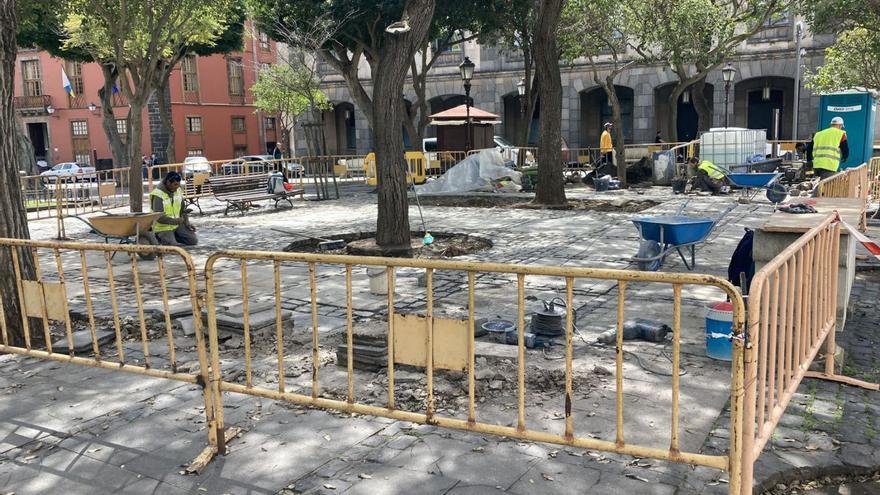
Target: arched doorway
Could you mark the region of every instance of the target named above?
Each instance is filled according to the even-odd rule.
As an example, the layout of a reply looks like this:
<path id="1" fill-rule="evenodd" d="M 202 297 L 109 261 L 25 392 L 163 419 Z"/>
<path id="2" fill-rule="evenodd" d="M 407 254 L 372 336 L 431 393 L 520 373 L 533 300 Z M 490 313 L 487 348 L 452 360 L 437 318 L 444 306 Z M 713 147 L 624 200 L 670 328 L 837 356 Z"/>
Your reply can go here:
<path id="1" fill-rule="evenodd" d="M 611 108 L 605 91 L 600 86 L 580 92 L 580 147 L 598 147 L 603 124 L 611 121 Z M 625 143 L 633 143 L 633 126 L 634 92 L 632 88 L 615 85 L 615 90 L 621 106 L 621 117 Z"/>
<path id="2" fill-rule="evenodd" d="M 512 92 L 502 96 L 503 104 L 503 136 L 512 143 L 517 144 L 517 138 L 522 130 L 522 126 L 524 125 L 521 105 L 522 100 L 518 93 Z M 535 146 L 538 138 L 538 131 L 540 108 L 540 100 L 538 100 L 535 107 L 529 127 L 529 131 L 527 142 L 528 146 Z"/>
<path id="3" fill-rule="evenodd" d="M 333 109 L 323 111 L 324 135 L 326 148 L 325 153 L 342 155 L 356 153 L 356 131 L 355 108 L 353 104 L 349 102 L 339 102 L 333 104 Z"/>
<path id="4" fill-rule="evenodd" d="M 459 94 L 448 94 L 446 95 L 439 95 L 428 100 L 430 110 L 429 115 L 441 112 L 460 105 L 464 105 L 466 101 L 465 95 Z M 428 137 L 436 137 L 436 130 L 435 126 L 428 126 L 425 135 Z M 473 98 L 471 98 L 470 103 L 473 107 Z"/>
<path id="5" fill-rule="evenodd" d="M 655 125 L 655 129 L 660 131 L 662 140 L 669 142 L 687 142 L 698 138 L 700 133 L 699 117 L 693 99 L 693 88 L 680 95 L 677 101 L 677 116 L 676 129 L 672 133 L 668 128 L 669 100 L 676 83 L 669 83 L 658 87 L 654 91 Z M 711 127 L 711 114 L 714 113 L 713 96 L 714 87 L 710 84 L 705 84 L 703 94 L 704 100 L 709 107 L 710 113 L 707 120 L 703 125 L 704 130 Z"/>
<path id="6" fill-rule="evenodd" d="M 749 79 L 735 83 L 734 113 L 732 117 L 737 126 L 753 129 L 766 129 L 768 139 L 791 139 L 792 133 L 791 127 L 793 114 L 794 80 L 787 77 L 770 76 Z"/>

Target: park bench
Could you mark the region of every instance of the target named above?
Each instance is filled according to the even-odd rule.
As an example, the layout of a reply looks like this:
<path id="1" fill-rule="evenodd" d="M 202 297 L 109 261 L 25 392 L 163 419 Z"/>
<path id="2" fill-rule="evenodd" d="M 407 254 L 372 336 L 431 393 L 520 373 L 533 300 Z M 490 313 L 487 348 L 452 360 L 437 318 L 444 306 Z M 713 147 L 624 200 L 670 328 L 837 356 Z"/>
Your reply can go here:
<path id="1" fill-rule="evenodd" d="M 230 209 L 237 209 L 243 214 L 255 202 L 265 200 L 274 200 L 276 209 L 280 201 L 286 201 L 293 207 L 291 197 L 297 195 L 303 197 L 304 189 L 293 189 L 280 193 L 271 193 L 267 191 L 269 174 L 260 174 L 258 175 L 243 175 L 212 177 L 208 180 L 215 198 L 228 204 L 223 215 L 227 215 Z"/>
<path id="2" fill-rule="evenodd" d="M 195 173 L 190 177 L 186 179 L 184 186 L 184 208 L 191 205 L 197 207 L 201 216 L 202 210 L 199 201 L 200 198 L 211 193 L 212 189 L 209 181 L 210 173 Z"/>

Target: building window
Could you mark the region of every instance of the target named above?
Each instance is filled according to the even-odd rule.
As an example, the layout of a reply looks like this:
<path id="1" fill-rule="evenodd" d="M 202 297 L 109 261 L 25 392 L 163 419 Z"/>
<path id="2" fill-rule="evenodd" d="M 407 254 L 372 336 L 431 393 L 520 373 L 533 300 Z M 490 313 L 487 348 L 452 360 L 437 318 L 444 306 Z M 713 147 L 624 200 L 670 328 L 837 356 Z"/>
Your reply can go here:
<path id="1" fill-rule="evenodd" d="M 91 153 L 87 152 L 75 151 L 74 154 L 74 161 L 81 165 L 91 165 Z"/>
<path id="2" fill-rule="evenodd" d="M 189 149 L 187 152 L 187 156 L 204 156 L 204 154 L 203 149 Z"/>
<path id="3" fill-rule="evenodd" d="M 238 158 L 247 155 L 247 147 L 245 146 L 235 146 L 234 148 L 234 152 L 233 154 L 235 158 Z"/>
<path id="4" fill-rule="evenodd" d="M 186 117 L 186 133 L 202 133 L 202 121 L 201 117 L 194 116 Z"/>
<path id="5" fill-rule="evenodd" d="M 83 137 L 88 136 L 88 125 L 87 121 L 71 121 L 71 129 L 73 137 Z"/>
<path id="6" fill-rule="evenodd" d="M 182 61 L 183 90 L 187 92 L 198 92 L 197 60 L 195 55 L 187 55 Z"/>
<path id="7" fill-rule="evenodd" d="M 22 63 L 22 78 L 24 86 L 24 96 L 39 96 L 43 95 L 42 88 L 40 60 L 24 60 Z"/>
<path id="8" fill-rule="evenodd" d="M 232 133 L 245 133 L 245 117 L 239 116 L 234 116 L 231 118 L 232 128 Z"/>
<path id="9" fill-rule="evenodd" d="M 82 71 L 82 62 L 66 61 L 65 71 L 71 84 L 74 93 L 78 96 L 83 95 L 85 91 L 84 87 Z"/>
<path id="10" fill-rule="evenodd" d="M 260 49 L 267 52 L 270 51 L 270 41 L 268 36 L 265 32 L 259 31 L 259 37 Z"/>
<path id="11" fill-rule="evenodd" d="M 260 70 L 263 71 L 267 71 L 271 69 L 270 64 L 266 63 L 261 63 L 260 66 Z"/>
<path id="12" fill-rule="evenodd" d="M 267 131 L 275 131 L 276 129 L 276 121 L 275 117 L 265 117 L 265 127 Z"/>
<path id="13" fill-rule="evenodd" d="M 232 96 L 242 96 L 244 93 L 244 82 L 242 61 L 241 58 L 229 58 L 227 61 L 227 70 L 228 76 L 229 94 Z"/>
<path id="14" fill-rule="evenodd" d="M 766 21 L 763 29 L 754 35 L 749 41 L 753 42 L 783 41 L 792 39 L 793 33 L 792 14 L 787 11 Z"/>
<path id="15" fill-rule="evenodd" d="M 127 135 L 127 120 L 125 119 L 115 119 L 117 133 L 122 136 Z"/>

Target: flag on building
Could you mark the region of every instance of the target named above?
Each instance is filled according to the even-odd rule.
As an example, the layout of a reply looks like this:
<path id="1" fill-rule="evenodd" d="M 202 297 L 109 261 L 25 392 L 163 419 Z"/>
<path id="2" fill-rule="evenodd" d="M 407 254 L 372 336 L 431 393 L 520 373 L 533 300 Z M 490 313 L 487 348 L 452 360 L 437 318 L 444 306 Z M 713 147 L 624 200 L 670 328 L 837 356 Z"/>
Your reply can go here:
<path id="1" fill-rule="evenodd" d="M 62 68 L 62 84 L 63 88 L 71 97 L 75 97 L 76 95 L 74 91 L 70 81 L 63 67 Z"/>

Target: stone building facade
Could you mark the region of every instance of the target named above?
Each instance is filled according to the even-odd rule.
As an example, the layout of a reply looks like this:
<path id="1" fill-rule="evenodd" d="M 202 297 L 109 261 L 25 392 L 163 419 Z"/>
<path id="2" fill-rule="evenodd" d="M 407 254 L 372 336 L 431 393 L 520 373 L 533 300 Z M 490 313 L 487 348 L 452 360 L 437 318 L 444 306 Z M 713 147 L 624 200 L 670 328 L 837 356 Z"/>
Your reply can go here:
<path id="1" fill-rule="evenodd" d="M 785 20 L 741 45 L 730 61 L 737 72 L 729 93 L 730 126 L 767 129 L 769 138 L 773 138 L 774 120 L 779 121 L 777 139 L 807 139 L 818 129 L 818 96 L 800 82 L 797 132 L 793 132 L 794 118 L 795 79 L 798 71 L 811 71 L 822 64 L 825 48 L 834 41 L 831 35 L 812 35 L 806 30 L 797 43 L 797 21 Z M 524 75 L 522 58 L 492 46 L 482 46 L 471 40 L 460 48 L 442 55 L 428 76 L 427 95 L 433 113 L 464 103 L 464 92 L 457 65 L 467 56 L 476 64 L 471 93 L 474 106 L 501 116 L 502 123 L 496 127 L 496 134 L 512 139 L 520 117 L 516 85 Z M 627 144 L 653 142 L 668 108 L 667 100 L 676 79 L 675 74 L 663 65 L 634 66 L 621 74 L 615 80 L 622 103 Z M 562 135 L 571 148 L 597 147 L 602 123 L 610 119 L 606 95 L 594 81 L 591 67 L 584 61 L 562 67 Z M 362 154 L 370 151 L 372 146 L 369 123 L 363 113 L 355 106 L 343 78 L 327 70 L 322 87 L 336 108 L 324 114 L 329 153 L 337 154 Z M 707 76 L 707 98 L 712 110 L 712 127 L 724 126 L 725 85 L 719 68 Z M 661 135 L 667 142 L 688 140 L 698 136 L 696 114 L 687 95 L 679 99 L 679 125 L 675 136 Z M 360 70 L 360 77 L 369 93 L 369 68 L 364 64 Z M 405 99 L 415 99 L 411 88 L 406 88 Z M 798 45 L 802 53 L 801 68 L 797 63 Z M 425 135 L 433 136 L 433 129 L 429 126 Z M 297 151 L 304 152 L 304 145 L 296 144 Z M 540 104 L 532 127 L 536 128 Z M 608 67 L 598 73 L 601 78 L 607 73 Z M 533 132 L 530 141 L 537 138 Z M 409 147 L 418 148 L 417 142 Z"/>

